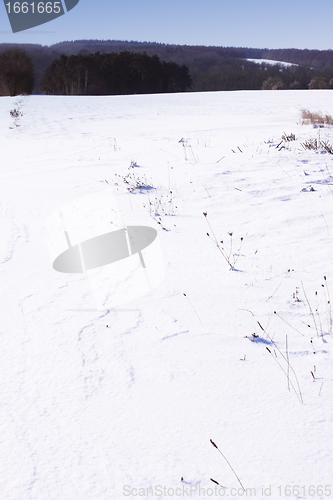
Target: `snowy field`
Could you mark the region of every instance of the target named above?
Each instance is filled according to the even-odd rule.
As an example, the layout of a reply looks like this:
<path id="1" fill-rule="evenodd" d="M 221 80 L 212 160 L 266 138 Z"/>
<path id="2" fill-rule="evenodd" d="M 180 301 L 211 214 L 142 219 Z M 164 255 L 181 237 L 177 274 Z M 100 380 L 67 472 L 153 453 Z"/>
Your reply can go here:
<path id="1" fill-rule="evenodd" d="M 253 91 L 98 97 L 59 97 L 31 96 L 0 99 L 1 157 L 0 184 L 0 259 L 1 299 L 0 348 L 1 405 L 0 424 L 1 455 L 0 500 L 106 500 L 128 498 L 222 498 L 323 499 L 333 497 L 333 380 L 332 357 L 333 341 L 331 301 L 333 297 L 333 156 L 323 149 L 307 150 L 301 145 L 312 138 L 328 145 L 333 144 L 333 129 L 301 124 L 301 108 L 333 114 L 333 94 L 331 90 L 257 92 Z M 46 237 L 46 221 L 52 212 L 82 197 L 100 193 L 114 195 L 123 223 L 156 228 L 163 253 L 165 280 L 150 293 L 120 306 L 98 311 L 86 275 L 56 272 L 53 268 Z"/>
<path id="2" fill-rule="evenodd" d="M 270 65 L 274 65 L 278 64 L 279 65 L 288 67 L 289 66 L 293 66 L 297 65 L 293 63 L 279 61 L 266 59 L 257 59 L 249 58 L 248 61 L 260 64 L 264 63 Z"/>

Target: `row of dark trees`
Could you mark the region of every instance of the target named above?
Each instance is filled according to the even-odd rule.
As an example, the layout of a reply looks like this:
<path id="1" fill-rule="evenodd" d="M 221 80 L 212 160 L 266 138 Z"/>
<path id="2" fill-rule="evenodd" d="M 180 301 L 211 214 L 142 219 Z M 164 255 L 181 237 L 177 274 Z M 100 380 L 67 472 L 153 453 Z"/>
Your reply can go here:
<path id="1" fill-rule="evenodd" d="M 259 64 L 246 60 L 235 58 L 226 58 L 221 64 L 208 68 L 206 72 L 200 71 L 200 68 L 191 68 L 190 70 L 193 81 L 192 91 L 215 91 L 220 90 L 227 91 L 231 90 L 292 89 L 329 88 L 329 82 L 333 75 L 333 69 L 325 72 L 318 70 L 314 70 L 305 66 L 286 66 L 278 64 L 274 65 L 266 63 Z M 321 82 L 321 87 L 314 86 L 317 80 Z M 328 84 L 325 88 L 323 81 Z"/>
<path id="2" fill-rule="evenodd" d="M 14 45 L 0 44 L 0 95 L 13 95 L 21 93 L 37 93 L 75 95 L 95 95 L 192 91 L 283 89 L 333 88 L 333 51 L 313 51 L 293 49 L 269 50 L 226 47 L 181 46 L 149 43 L 108 41 L 83 41 L 65 42 L 48 47 L 32 44 Z M 291 61 L 299 64 L 294 66 L 272 65 L 266 63 L 258 64 L 245 60 L 248 57 Z"/>
<path id="3" fill-rule="evenodd" d="M 161 62 L 157 55 L 149 56 L 145 53 L 133 53 L 125 50 L 119 53 L 96 54 L 69 56 L 62 55 L 57 59 L 45 70 L 39 86 L 39 91 L 46 94 L 79 95 L 111 95 L 184 91 L 188 90 L 197 91 L 220 91 L 239 90 L 333 88 L 333 69 L 328 70 L 315 70 L 306 66 L 293 66 L 273 65 L 265 63 L 257 64 L 240 58 L 238 53 L 214 56 L 210 52 L 210 56 L 191 67 L 191 74 L 185 65 L 180 66 L 173 62 Z"/>
<path id="4" fill-rule="evenodd" d="M 127 51 L 123 51 L 118 54 L 113 52 L 105 54 L 98 53 L 86 55 L 81 54 L 69 56 L 63 55 L 57 59 L 45 70 L 39 86 L 40 92 L 45 94 L 64 95 L 115 95 L 141 93 L 139 94 L 166 92 L 183 92 L 191 88 L 192 83 L 188 68 L 184 65 L 180 66 L 173 62 L 162 62 L 157 55 L 149 56 L 145 53 L 134 53 Z"/>
<path id="5" fill-rule="evenodd" d="M 33 57 L 34 67 L 35 84 L 33 92 L 39 94 L 39 84 L 46 69 L 54 61 L 62 55 L 70 56 L 73 55 L 86 55 L 98 53 L 104 54 L 113 52 L 118 53 L 125 51 L 136 53 L 141 53 L 146 52 L 147 55 L 152 56 L 157 55 L 161 61 L 169 62 L 173 62 L 181 66 L 186 65 L 192 74 L 192 69 L 199 68 L 200 72 L 204 72 L 215 65 L 221 66 L 225 57 L 238 58 L 255 57 L 252 52 L 248 57 L 246 50 L 226 47 L 215 47 L 179 45 L 171 45 L 158 43 L 108 40 L 104 41 L 98 40 L 77 40 L 79 41 L 62 42 L 49 46 L 44 46 L 36 44 L 0 44 L 0 52 L 11 49 L 18 49 L 23 50 Z"/>

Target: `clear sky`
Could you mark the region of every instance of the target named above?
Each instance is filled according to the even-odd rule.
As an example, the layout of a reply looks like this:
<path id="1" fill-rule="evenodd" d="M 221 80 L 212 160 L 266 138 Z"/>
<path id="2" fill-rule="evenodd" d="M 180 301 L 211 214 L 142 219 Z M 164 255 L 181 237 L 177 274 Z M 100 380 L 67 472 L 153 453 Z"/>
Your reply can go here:
<path id="1" fill-rule="evenodd" d="M 8 0 L 0 4 L 0 42 L 35 43 L 49 45 L 62 41 L 82 39 L 122 40 L 147 41 L 174 44 L 228 46 L 270 48 L 333 49 L 333 4 L 332 0 L 311 1 L 303 0 L 227 0 L 80 0 L 79 4 L 68 13 L 48 23 L 13 35 L 7 16 L 5 4 Z"/>

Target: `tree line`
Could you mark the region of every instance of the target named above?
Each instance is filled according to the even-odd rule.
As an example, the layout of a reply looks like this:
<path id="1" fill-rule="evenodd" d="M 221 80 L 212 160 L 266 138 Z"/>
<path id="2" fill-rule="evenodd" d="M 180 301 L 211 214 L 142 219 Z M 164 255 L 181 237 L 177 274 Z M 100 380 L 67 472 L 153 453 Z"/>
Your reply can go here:
<path id="1" fill-rule="evenodd" d="M 0 95 L 15 95 L 15 93 L 36 93 L 75 95 L 95 95 L 189 91 L 308 89 L 317 88 L 333 88 L 333 51 L 315 51 L 292 49 L 271 50 L 228 47 L 183 46 L 151 43 L 87 40 L 64 42 L 48 47 L 35 44 L 0 44 Z M 299 64 L 294 66 L 273 65 L 263 62 L 257 65 L 246 58 L 283 60 Z"/>
<path id="2" fill-rule="evenodd" d="M 40 93 L 56 95 L 116 95 L 140 93 L 181 92 L 190 89 L 192 83 L 188 68 L 184 65 L 180 66 L 173 62 L 161 61 L 157 55 L 150 56 L 145 53 L 133 53 L 126 50 L 119 53 L 110 53 L 102 54 L 98 52 L 94 54 L 84 55 L 80 54 L 68 56 L 64 55 L 52 62 L 43 75 L 39 87 Z"/>
<path id="3" fill-rule="evenodd" d="M 333 68 L 324 70 L 316 70 L 310 67 L 297 65 L 291 66 L 287 66 L 280 64 L 271 64 L 264 62 L 260 63 L 260 59 L 258 63 L 236 58 L 225 58 L 223 63 L 214 65 L 210 67 L 204 72 L 197 68 L 190 67 L 190 72 L 193 82 L 191 91 L 219 91 L 242 90 L 272 90 L 295 89 L 328 89 L 333 88 Z"/>

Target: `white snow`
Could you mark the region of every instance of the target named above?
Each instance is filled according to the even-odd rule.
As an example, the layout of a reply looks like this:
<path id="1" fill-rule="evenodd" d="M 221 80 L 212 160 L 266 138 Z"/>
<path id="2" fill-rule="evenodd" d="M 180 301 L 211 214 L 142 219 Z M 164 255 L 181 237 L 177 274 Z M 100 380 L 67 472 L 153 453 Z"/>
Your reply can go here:
<path id="1" fill-rule="evenodd" d="M 333 492 L 332 476 L 333 402 L 331 299 L 333 295 L 333 155 L 318 151 L 305 151 L 301 144 L 312 137 L 333 143 L 333 129 L 301 125 L 300 109 L 333 113 L 332 91 L 289 91 L 275 92 L 254 91 L 99 97 L 58 97 L 32 96 L 0 99 L 1 162 L 0 179 L 0 276 L 1 280 L 0 369 L 1 500 L 105 500 L 127 498 L 328 498 Z M 77 199 L 107 190 L 114 194 L 124 224 L 145 225 L 158 229 L 166 272 L 165 280 L 152 293 L 114 309 L 98 312 L 85 275 L 58 273 L 51 266 L 44 225 L 51 212 Z M 154 188 L 129 191 L 124 179 L 128 174 Z M 222 240 L 227 257 L 236 268 L 233 272 L 210 236 Z M 295 134 L 297 141 L 281 142 L 283 134 Z M 16 107 L 23 114 L 15 120 L 9 113 Z M 210 442 L 212 438 L 234 470 Z"/>
<path id="2" fill-rule="evenodd" d="M 279 65 L 288 67 L 289 66 L 295 66 L 298 64 L 281 61 L 272 60 L 266 59 L 258 59 L 248 58 L 247 60 L 258 64 L 262 64 L 262 63 L 270 65 L 274 65 L 278 64 Z"/>

